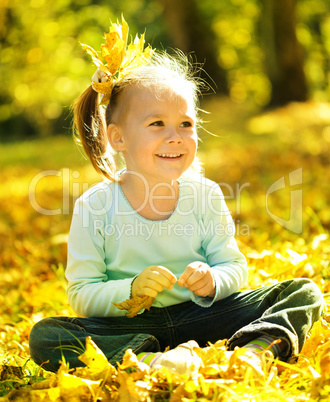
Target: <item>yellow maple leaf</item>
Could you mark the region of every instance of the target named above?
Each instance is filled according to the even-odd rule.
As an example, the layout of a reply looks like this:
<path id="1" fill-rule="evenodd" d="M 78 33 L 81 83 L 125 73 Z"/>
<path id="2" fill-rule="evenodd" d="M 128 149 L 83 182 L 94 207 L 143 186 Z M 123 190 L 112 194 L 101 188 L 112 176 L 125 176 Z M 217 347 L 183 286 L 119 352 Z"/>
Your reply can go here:
<path id="1" fill-rule="evenodd" d="M 136 316 L 140 311 L 140 310 L 144 308 L 144 309 L 149 310 L 152 305 L 154 298 L 153 298 L 149 296 L 143 296 L 141 297 L 135 297 L 131 299 L 127 299 L 124 301 L 120 303 L 113 303 L 118 309 L 123 310 L 128 310 L 129 313 L 125 315 L 130 318 Z"/>
<path id="2" fill-rule="evenodd" d="M 95 381 L 83 378 L 77 377 L 74 375 L 69 374 L 59 370 L 58 377 L 58 386 L 60 389 L 60 393 L 62 400 L 70 400 L 74 401 L 83 400 L 91 400 L 97 391 L 101 384 L 102 380 Z"/>
<path id="3" fill-rule="evenodd" d="M 302 349 L 301 354 L 308 357 L 313 356 L 316 352 L 318 347 L 326 342 L 330 340 L 330 328 L 326 321 L 322 318 L 313 324 L 312 330 L 304 345 Z"/>
<path id="4" fill-rule="evenodd" d="M 111 24 L 109 33 L 105 34 L 106 44 L 101 45 L 101 55 L 103 59 L 107 61 L 107 67 L 110 74 L 114 75 L 120 67 L 122 63 L 125 53 L 127 44 L 128 32 L 128 25 L 122 15 L 122 24 L 116 23 Z"/>
<path id="5" fill-rule="evenodd" d="M 77 358 L 86 364 L 88 373 L 94 380 L 102 378 L 112 375 L 116 373 L 116 369 L 110 364 L 108 360 L 104 354 L 93 341 L 90 336 L 86 338 L 86 348 L 84 353 Z"/>
<path id="6" fill-rule="evenodd" d="M 117 380 L 119 384 L 118 395 L 118 401 L 133 402 L 146 401 L 148 397 L 148 391 L 137 384 L 132 377 L 132 375 L 124 371 L 120 370 L 118 374 Z"/>
<path id="7" fill-rule="evenodd" d="M 91 47 L 90 46 L 85 44 L 81 44 L 82 47 L 84 51 L 86 51 L 92 58 L 99 59 L 98 53 Z"/>
<path id="8" fill-rule="evenodd" d="M 121 24 L 112 23 L 110 27 L 109 32 L 105 34 L 106 43 L 101 46 L 101 56 L 91 47 L 85 44 L 81 44 L 84 51 L 86 51 L 92 58 L 93 63 L 97 66 L 97 68 L 103 71 L 107 77 L 107 82 L 98 83 L 93 81 L 93 88 L 98 92 L 104 94 L 100 105 L 106 105 L 109 103 L 113 84 L 113 76 L 117 79 L 121 78 L 133 69 L 139 66 L 146 64 L 153 54 L 153 49 L 149 46 L 144 50 L 145 39 L 143 33 L 140 37 L 136 36 L 133 42 L 127 46 L 128 34 L 128 25 L 122 16 Z M 106 64 L 101 60 L 105 60 Z"/>
<path id="9" fill-rule="evenodd" d="M 109 72 L 107 68 L 104 64 L 96 51 L 91 47 L 85 44 L 81 44 L 83 50 L 87 52 L 92 58 L 93 63 L 101 70 L 105 72 L 107 74 L 109 74 Z"/>
<path id="10" fill-rule="evenodd" d="M 139 361 L 137 357 L 130 348 L 125 351 L 125 353 L 121 364 L 118 364 L 118 368 L 121 370 L 125 370 L 128 368 L 134 368 L 138 369 L 140 373 L 146 373 L 150 371 L 150 366 L 144 363 Z"/>
<path id="11" fill-rule="evenodd" d="M 128 33 L 129 30 L 128 25 L 123 16 L 122 14 L 122 20 L 121 24 L 117 23 L 112 23 L 110 27 L 110 32 L 117 32 L 120 37 L 125 43 L 125 44 L 127 43 Z"/>
<path id="12" fill-rule="evenodd" d="M 119 70 L 119 77 L 123 76 L 133 69 L 142 65 L 146 64 L 151 57 L 153 53 L 153 49 L 149 46 L 143 50 L 145 41 L 143 33 L 140 38 L 137 35 L 134 42 L 129 44 L 126 51 L 125 56 L 122 62 L 121 66 Z"/>
<path id="13" fill-rule="evenodd" d="M 106 40 L 106 44 L 101 46 L 101 56 L 106 60 L 108 69 L 113 76 L 119 68 L 123 60 L 125 52 L 126 43 L 122 40 L 117 32 L 110 32 L 107 34 L 105 34 Z"/>
<path id="14" fill-rule="evenodd" d="M 319 346 L 320 350 L 320 366 L 322 375 L 326 375 L 329 376 L 330 372 L 330 341 L 329 341 L 324 344 L 325 345 Z"/>
<path id="15" fill-rule="evenodd" d="M 93 82 L 93 88 L 98 92 L 103 94 L 103 97 L 100 103 L 101 105 L 105 105 L 109 103 L 111 95 L 113 85 L 113 81 L 111 77 L 108 81 L 99 83 L 100 82 Z"/>

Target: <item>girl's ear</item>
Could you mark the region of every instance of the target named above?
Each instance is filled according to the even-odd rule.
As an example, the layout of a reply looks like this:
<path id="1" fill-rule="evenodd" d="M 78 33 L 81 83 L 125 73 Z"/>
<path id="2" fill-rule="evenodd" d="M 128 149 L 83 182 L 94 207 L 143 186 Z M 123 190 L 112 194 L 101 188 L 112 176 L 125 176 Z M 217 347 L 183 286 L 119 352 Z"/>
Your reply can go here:
<path id="1" fill-rule="evenodd" d="M 107 131 L 108 139 L 111 146 L 115 151 L 123 151 L 126 149 L 124 140 L 122 135 L 122 131 L 120 129 L 118 125 L 112 123 L 108 126 Z"/>

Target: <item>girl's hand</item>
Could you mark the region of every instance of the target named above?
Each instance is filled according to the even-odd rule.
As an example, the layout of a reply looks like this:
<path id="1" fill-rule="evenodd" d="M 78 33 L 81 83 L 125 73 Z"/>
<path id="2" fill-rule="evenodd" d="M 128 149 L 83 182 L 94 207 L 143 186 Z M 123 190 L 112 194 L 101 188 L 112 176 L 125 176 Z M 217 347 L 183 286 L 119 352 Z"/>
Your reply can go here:
<path id="1" fill-rule="evenodd" d="M 164 287 L 168 289 L 172 289 L 173 285 L 177 280 L 175 276 L 171 271 L 166 268 L 162 266 L 157 266 L 153 265 L 146 268 L 135 278 L 132 284 L 131 291 L 132 297 L 139 296 L 149 296 L 155 298 L 159 292 L 163 291 Z"/>
<path id="2" fill-rule="evenodd" d="M 195 261 L 188 265 L 185 270 L 180 277 L 178 281 L 178 285 L 183 287 L 184 286 L 189 290 L 193 292 L 198 296 L 207 297 L 214 297 L 215 293 L 215 283 L 211 272 L 211 268 L 206 263 Z"/>

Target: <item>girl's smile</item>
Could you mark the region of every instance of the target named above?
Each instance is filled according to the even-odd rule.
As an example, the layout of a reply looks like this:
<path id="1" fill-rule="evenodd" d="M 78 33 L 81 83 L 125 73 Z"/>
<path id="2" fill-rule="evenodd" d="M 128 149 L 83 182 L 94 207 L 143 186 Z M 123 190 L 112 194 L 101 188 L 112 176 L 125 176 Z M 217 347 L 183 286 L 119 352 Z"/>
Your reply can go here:
<path id="1" fill-rule="evenodd" d="M 182 154 L 158 154 L 157 156 L 161 157 L 162 158 L 178 158 L 182 156 Z"/>

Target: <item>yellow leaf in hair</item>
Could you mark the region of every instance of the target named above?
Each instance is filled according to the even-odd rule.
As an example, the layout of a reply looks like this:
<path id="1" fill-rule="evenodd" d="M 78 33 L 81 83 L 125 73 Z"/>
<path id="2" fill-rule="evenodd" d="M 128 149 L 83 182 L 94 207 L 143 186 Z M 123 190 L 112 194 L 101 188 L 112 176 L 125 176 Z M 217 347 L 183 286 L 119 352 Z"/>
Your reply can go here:
<path id="1" fill-rule="evenodd" d="M 154 51 L 148 46 L 143 52 L 144 40 L 144 34 L 140 38 L 136 37 L 134 43 L 129 44 L 127 48 L 125 56 L 121 66 L 119 75 L 120 77 L 126 75 L 130 71 L 142 65 L 145 65 L 151 57 Z"/>
<path id="2" fill-rule="evenodd" d="M 122 39 L 125 43 L 125 47 L 126 47 L 128 36 L 128 34 L 129 28 L 127 23 L 123 17 L 122 15 L 122 27 L 121 25 L 122 33 Z"/>
<path id="3" fill-rule="evenodd" d="M 118 24 L 111 24 L 109 33 L 105 34 L 106 40 L 106 44 L 101 46 L 101 55 L 106 61 L 108 70 L 113 76 L 119 68 L 123 60 L 126 48 L 127 43 L 128 31 L 128 26 L 126 22 L 122 16 L 122 25 Z"/>
<path id="4" fill-rule="evenodd" d="M 106 36 L 106 44 L 101 46 L 101 56 L 106 60 L 108 69 L 112 75 L 116 73 L 122 62 L 124 56 L 126 43 L 122 40 L 117 32 L 109 32 Z"/>
<path id="5" fill-rule="evenodd" d="M 98 92 L 103 94 L 103 97 L 101 102 L 99 103 L 102 105 L 107 105 L 109 102 L 111 94 L 113 84 L 112 79 L 110 79 L 106 82 L 97 83 L 99 82 L 93 82 L 93 88 Z"/>
<path id="6" fill-rule="evenodd" d="M 85 44 L 81 44 L 83 50 L 87 52 L 91 57 L 94 57 L 98 59 L 98 57 L 99 57 L 97 52 L 91 47 Z"/>
<path id="7" fill-rule="evenodd" d="M 115 23 L 111 24 L 109 32 L 117 32 L 121 39 L 121 40 L 125 42 L 125 47 L 127 43 L 128 33 L 128 29 L 129 31 L 128 25 L 123 16 L 122 17 L 122 22 L 121 24 L 117 23 L 117 24 Z"/>
<path id="8" fill-rule="evenodd" d="M 134 41 L 127 46 L 128 34 L 129 28 L 123 16 L 121 24 L 112 23 L 110 27 L 109 32 L 105 35 L 106 43 L 101 46 L 101 51 L 100 55 L 90 46 L 82 44 L 83 49 L 92 57 L 92 61 L 99 69 L 103 71 L 108 78 L 108 82 L 104 83 L 93 82 L 93 86 L 94 90 L 104 95 L 99 105 L 107 105 L 110 100 L 113 84 L 112 79 L 114 76 L 117 81 L 135 68 L 147 63 L 153 54 L 153 50 L 148 46 L 144 51 L 144 34 L 135 37 Z"/>
<path id="9" fill-rule="evenodd" d="M 126 316 L 130 318 L 136 316 L 140 311 L 140 310 L 144 308 L 144 309 L 149 310 L 152 305 L 152 304 L 154 300 L 155 299 L 149 296 L 144 296 L 140 297 L 135 297 L 131 299 L 128 299 L 120 303 L 113 303 L 118 309 L 123 310 L 128 310 L 129 313 Z"/>
<path id="10" fill-rule="evenodd" d="M 91 47 L 87 45 L 83 44 L 81 44 L 83 50 L 87 52 L 92 58 L 93 63 L 101 70 L 105 72 L 105 73 L 109 75 L 109 72 L 107 68 L 102 61 L 95 50 Z"/>
<path id="11" fill-rule="evenodd" d="M 137 35 L 134 41 L 134 42 L 129 44 L 126 51 L 125 57 L 122 64 L 121 69 L 124 69 L 128 67 L 131 67 L 132 62 L 138 57 L 142 55 L 143 48 L 144 42 L 144 34 L 142 34 L 139 40 L 138 36 Z M 141 50 L 141 46 L 142 44 L 142 48 Z"/>

